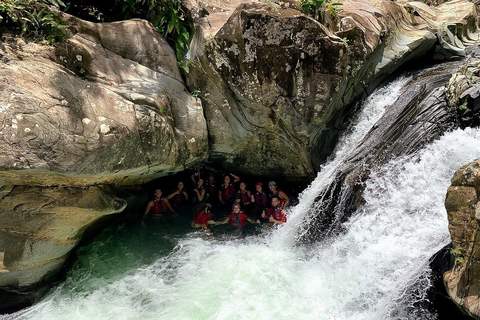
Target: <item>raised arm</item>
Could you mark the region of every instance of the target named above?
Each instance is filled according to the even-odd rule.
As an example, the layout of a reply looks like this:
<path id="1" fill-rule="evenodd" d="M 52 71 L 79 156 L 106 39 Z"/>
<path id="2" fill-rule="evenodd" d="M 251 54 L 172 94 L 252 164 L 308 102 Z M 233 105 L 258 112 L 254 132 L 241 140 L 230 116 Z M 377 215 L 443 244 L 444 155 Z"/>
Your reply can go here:
<path id="1" fill-rule="evenodd" d="M 232 173 L 229 174 L 234 178 L 234 183 L 236 183 L 240 181 L 240 177 Z"/>
<path id="2" fill-rule="evenodd" d="M 290 204 L 290 200 L 286 193 L 280 190 L 278 194 L 279 197 L 285 201 L 285 206 L 288 206 Z"/>
<path id="3" fill-rule="evenodd" d="M 176 195 L 180 193 L 180 192 L 181 191 L 177 190 L 166 197 L 168 198 L 166 199 L 171 199 L 172 198 Z"/>

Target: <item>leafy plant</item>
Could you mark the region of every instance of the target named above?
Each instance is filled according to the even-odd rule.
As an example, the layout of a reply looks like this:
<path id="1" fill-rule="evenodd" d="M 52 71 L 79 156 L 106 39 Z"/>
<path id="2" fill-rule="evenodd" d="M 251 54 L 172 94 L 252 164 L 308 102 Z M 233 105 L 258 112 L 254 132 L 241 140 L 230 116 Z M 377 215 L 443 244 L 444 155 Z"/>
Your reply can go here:
<path id="1" fill-rule="evenodd" d="M 62 24 L 61 20 L 56 14 L 52 12 L 51 7 L 57 9 L 65 8 L 65 4 L 59 0 L 42 0 L 38 1 L 28 0 L 4 0 L 0 2 L 0 21 L 2 27 L 9 26 L 14 32 L 17 31 L 23 36 L 35 39 L 42 39 L 48 43 L 52 44 L 58 41 L 62 41 L 67 35 L 66 30 L 66 26 Z"/>
<path id="2" fill-rule="evenodd" d="M 190 67 L 194 64 L 193 61 L 186 59 L 182 59 L 182 60 L 178 62 L 179 67 L 187 73 L 189 73 Z"/>
<path id="3" fill-rule="evenodd" d="M 464 257 L 459 246 L 454 247 L 456 248 L 451 249 L 451 253 L 454 255 L 455 259 L 455 261 L 460 262 L 460 263 L 464 262 Z"/>
<path id="4" fill-rule="evenodd" d="M 464 103 L 459 106 L 459 110 L 464 111 L 466 111 L 468 108 L 468 103 L 466 100 Z"/>
<path id="5" fill-rule="evenodd" d="M 136 17 L 149 20 L 157 29 L 174 47 L 176 55 L 177 61 L 181 63 L 185 54 L 188 50 L 189 46 L 190 35 L 188 31 L 184 12 L 182 6 L 183 0 L 116 0 L 122 8 L 123 19 L 128 19 Z M 184 67 L 180 66 L 185 70 L 188 66 Z"/>
<path id="6" fill-rule="evenodd" d="M 172 40 L 175 44 L 175 49 L 177 61 L 182 61 L 184 54 L 188 51 L 190 35 L 186 27 L 186 23 L 184 13 L 182 7 L 182 0 L 159 0 L 158 4 L 160 7 L 160 13 L 153 22 L 155 26 L 164 36 L 168 40 Z M 149 0 L 152 2 L 156 2 L 158 0 Z"/>
<path id="7" fill-rule="evenodd" d="M 329 12 L 333 17 L 337 17 L 338 11 L 340 10 L 339 6 L 343 4 L 336 2 L 331 2 L 331 0 L 300 0 L 301 8 L 303 12 L 311 16 L 318 21 L 322 21 L 324 17 L 324 12 Z"/>
<path id="8" fill-rule="evenodd" d="M 192 92 L 192 96 L 196 98 L 200 97 L 201 91 L 199 90 L 193 90 Z"/>

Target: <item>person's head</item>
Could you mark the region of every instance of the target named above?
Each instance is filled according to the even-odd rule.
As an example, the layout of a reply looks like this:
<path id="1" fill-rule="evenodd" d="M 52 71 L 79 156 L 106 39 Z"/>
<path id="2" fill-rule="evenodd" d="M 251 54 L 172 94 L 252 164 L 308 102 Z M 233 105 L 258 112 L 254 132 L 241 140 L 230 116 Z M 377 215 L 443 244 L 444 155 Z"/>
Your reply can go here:
<path id="1" fill-rule="evenodd" d="M 201 207 L 201 210 L 206 211 L 211 208 L 211 204 L 209 203 L 203 203 Z"/>
<path id="2" fill-rule="evenodd" d="M 184 185 L 183 181 L 179 181 L 177 185 L 178 189 L 178 190 L 182 190 L 184 186 Z"/>
<path id="3" fill-rule="evenodd" d="M 246 184 L 243 182 L 241 182 L 239 186 L 241 191 L 245 191 L 246 188 Z"/>
<path id="4" fill-rule="evenodd" d="M 275 197 L 272 197 L 271 201 L 272 207 L 277 207 L 280 203 L 280 199 L 278 197 L 274 196 Z"/>
<path id="5" fill-rule="evenodd" d="M 162 195 L 162 190 L 160 189 L 155 189 L 154 193 L 154 197 L 157 199 L 160 199 Z"/>
<path id="6" fill-rule="evenodd" d="M 271 181 L 270 180 L 269 185 L 270 190 L 276 190 L 277 185 L 275 181 Z"/>
<path id="7" fill-rule="evenodd" d="M 197 186 L 202 186 L 204 182 L 204 180 L 200 178 L 197 182 Z"/>
<path id="8" fill-rule="evenodd" d="M 234 204 L 233 204 L 232 208 L 233 212 L 238 213 L 240 210 L 240 204 L 236 203 Z"/>
<path id="9" fill-rule="evenodd" d="M 230 183 L 230 177 L 229 175 L 225 175 L 224 178 L 224 183 L 225 185 L 229 185 Z"/>
<path id="10" fill-rule="evenodd" d="M 215 181 L 215 178 L 213 174 L 210 174 L 208 178 L 208 181 L 211 183 Z"/>
<path id="11" fill-rule="evenodd" d="M 259 182 L 255 184 L 256 191 L 260 193 L 263 191 L 263 183 Z"/>

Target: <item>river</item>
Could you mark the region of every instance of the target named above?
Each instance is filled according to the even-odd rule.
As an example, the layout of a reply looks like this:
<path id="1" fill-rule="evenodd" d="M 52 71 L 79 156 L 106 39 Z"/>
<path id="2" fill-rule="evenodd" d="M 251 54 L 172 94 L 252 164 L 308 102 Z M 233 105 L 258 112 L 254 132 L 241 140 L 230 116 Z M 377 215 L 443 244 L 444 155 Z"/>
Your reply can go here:
<path id="1" fill-rule="evenodd" d="M 119 224 L 106 230 L 91 243 L 79 249 L 77 261 L 68 273 L 66 280 L 34 306 L 9 315 L 3 315 L 2 319 L 272 319 L 364 320 L 409 319 L 414 303 L 423 299 L 430 284 L 429 258 L 450 242 L 444 199 L 453 174 L 460 166 L 480 156 L 480 129 L 458 130 L 444 134 L 441 138 L 412 155 L 395 159 L 371 172 L 364 194 L 366 204 L 354 213 L 342 226 L 344 231 L 321 241 L 307 244 L 299 241 L 309 216 L 314 214 L 314 199 L 332 180 L 336 170 L 384 112 L 388 111 L 410 78 L 403 77 L 375 91 L 366 101 L 350 128 L 342 136 L 333 157 L 321 169 L 317 177 L 299 197 L 299 203 L 289 211 L 289 223 L 279 228 L 257 228 L 242 238 L 214 226 L 212 236 L 184 227 L 188 224 L 181 220 L 168 225 L 153 222 L 131 226 Z M 434 320 L 436 315 L 424 310 L 423 317 Z M 410 295 L 413 286 L 417 295 Z"/>

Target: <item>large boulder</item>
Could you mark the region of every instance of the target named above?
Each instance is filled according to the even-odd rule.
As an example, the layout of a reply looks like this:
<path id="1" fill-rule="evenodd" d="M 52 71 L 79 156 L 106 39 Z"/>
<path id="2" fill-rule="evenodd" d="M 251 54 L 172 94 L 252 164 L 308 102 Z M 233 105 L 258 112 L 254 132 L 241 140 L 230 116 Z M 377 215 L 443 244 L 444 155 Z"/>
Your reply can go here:
<path id="1" fill-rule="evenodd" d="M 0 150 L 0 275 L 0 289 L 28 287 L 56 273 L 63 264 L 71 249 L 78 244 L 86 228 L 104 216 L 120 212 L 126 207 L 126 201 L 118 198 L 109 186 L 138 184 L 194 165 L 208 156 L 208 147 L 206 125 L 200 100 L 188 93 L 178 69 L 174 52 L 150 23 L 140 20 L 101 24 L 92 23 L 64 16 L 74 34 L 71 38 L 55 47 L 25 42 L 19 39 L 5 37 L 0 46 Z"/>
<path id="2" fill-rule="evenodd" d="M 220 1 L 190 1 L 186 3 L 194 23 L 194 33 L 191 48 L 187 56 L 191 61 L 190 72 L 186 75 L 188 87 L 199 91 L 203 101 L 211 140 L 211 157 L 231 166 L 243 166 L 258 174 L 281 174 L 292 179 L 311 176 L 315 167 L 330 153 L 347 112 L 346 108 L 407 62 L 434 51 L 437 58 L 463 54 L 466 45 L 477 39 L 477 12 L 474 4 L 464 1 L 453 1 L 434 8 L 418 2 L 364 1 L 344 1 L 336 18 L 325 19 L 326 26 L 300 12 L 291 2 L 228 1 L 223 7 Z"/>
<path id="3" fill-rule="evenodd" d="M 449 230 L 452 238 L 453 252 L 455 256 L 455 263 L 452 269 L 444 274 L 444 281 L 448 293 L 455 303 L 464 311 L 476 319 L 480 319 L 480 159 L 476 160 L 463 166 L 453 176 L 451 185 L 448 190 L 445 202 L 448 215 L 449 225 Z"/>
<path id="4" fill-rule="evenodd" d="M 458 121 L 461 127 L 474 127 L 480 125 L 480 52 L 472 52 L 470 55 L 470 59 L 458 70 L 453 74 L 445 91 L 450 109 L 454 110 L 458 115 Z"/>
<path id="5" fill-rule="evenodd" d="M 109 181 L 119 184 L 133 180 L 150 178 L 160 173 L 175 172 L 201 160 L 207 155 L 207 140 L 206 125 L 200 101 L 188 93 L 182 81 L 173 51 L 150 23 L 142 20 L 133 20 L 115 23 L 97 24 L 71 18 L 69 22 L 77 33 L 67 41 L 52 48 L 33 44 L 3 43 L 1 50 L 2 57 L 1 114 L 0 148 L 4 151 L 0 156 L 0 169 L 4 171 L 14 170 L 21 177 L 21 171 L 28 170 L 30 177 L 38 172 L 40 180 L 47 180 L 50 172 L 68 174 L 94 180 L 98 183 Z"/>

